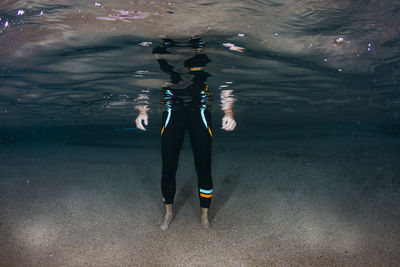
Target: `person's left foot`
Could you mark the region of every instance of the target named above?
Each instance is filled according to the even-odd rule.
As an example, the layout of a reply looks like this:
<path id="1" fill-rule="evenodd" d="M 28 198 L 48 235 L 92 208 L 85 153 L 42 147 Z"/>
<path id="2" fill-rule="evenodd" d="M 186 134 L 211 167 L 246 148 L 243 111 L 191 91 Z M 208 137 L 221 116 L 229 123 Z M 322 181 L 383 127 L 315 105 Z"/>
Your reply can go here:
<path id="1" fill-rule="evenodd" d="M 201 224 L 204 229 L 209 229 L 211 227 L 208 219 L 208 210 L 210 209 L 206 208 L 201 208 Z"/>

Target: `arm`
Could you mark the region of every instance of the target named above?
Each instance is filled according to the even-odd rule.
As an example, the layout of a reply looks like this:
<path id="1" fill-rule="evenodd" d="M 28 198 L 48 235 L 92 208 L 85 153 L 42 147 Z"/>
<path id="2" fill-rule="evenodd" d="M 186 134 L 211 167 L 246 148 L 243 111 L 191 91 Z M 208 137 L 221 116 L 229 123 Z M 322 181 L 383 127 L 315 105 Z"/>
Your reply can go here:
<path id="1" fill-rule="evenodd" d="M 232 108 L 235 101 L 235 99 L 232 94 L 233 90 L 222 90 L 221 93 L 221 108 L 224 112 L 224 115 L 222 119 L 222 129 L 228 131 L 233 131 L 237 125 L 235 121 L 233 116 L 233 112 Z"/>
<path id="2" fill-rule="evenodd" d="M 144 94 L 139 94 L 137 98 L 135 100 L 136 104 L 135 105 L 135 109 L 138 110 L 138 114 L 136 119 L 135 122 L 137 128 L 141 130 L 146 131 L 145 127 L 143 125 L 143 121 L 145 126 L 149 125 L 148 124 L 148 115 L 147 113 L 149 109 L 149 100 L 148 102 L 149 97 L 146 93 L 148 93 L 148 91 L 141 91 L 145 93 Z"/>

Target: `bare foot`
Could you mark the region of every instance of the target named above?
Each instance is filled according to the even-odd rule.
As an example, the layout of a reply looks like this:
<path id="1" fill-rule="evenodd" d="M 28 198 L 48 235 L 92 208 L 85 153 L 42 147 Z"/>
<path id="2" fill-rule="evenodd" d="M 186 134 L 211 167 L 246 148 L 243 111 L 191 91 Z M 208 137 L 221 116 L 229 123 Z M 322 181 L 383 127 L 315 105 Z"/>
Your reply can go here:
<path id="1" fill-rule="evenodd" d="M 167 230 L 172 219 L 172 215 L 173 214 L 169 215 L 166 214 L 163 219 L 161 224 L 160 227 L 161 230 L 165 231 Z"/>
<path id="2" fill-rule="evenodd" d="M 164 217 L 160 226 L 160 228 L 161 230 L 166 231 L 168 228 L 173 216 L 172 204 L 166 204 L 165 207 L 166 212 L 165 213 Z"/>
<path id="3" fill-rule="evenodd" d="M 201 224 L 204 229 L 209 229 L 211 227 L 208 219 L 208 210 L 210 209 L 206 208 L 201 208 Z"/>

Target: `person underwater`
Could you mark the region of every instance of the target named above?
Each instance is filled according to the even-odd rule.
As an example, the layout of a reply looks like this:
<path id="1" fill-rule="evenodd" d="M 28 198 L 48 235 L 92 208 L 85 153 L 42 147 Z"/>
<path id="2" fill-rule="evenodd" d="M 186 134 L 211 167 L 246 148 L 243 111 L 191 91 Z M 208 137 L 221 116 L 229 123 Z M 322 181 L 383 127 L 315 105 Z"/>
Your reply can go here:
<path id="1" fill-rule="evenodd" d="M 169 76 L 170 81 L 162 86 L 161 100 L 165 109 L 162 116 L 161 139 L 162 170 L 161 185 L 162 196 L 165 207 L 165 214 L 160 226 L 161 230 L 167 230 L 173 216 L 173 204 L 176 191 L 176 173 L 178 166 L 179 156 L 182 146 L 185 132 L 188 131 L 194 157 L 195 167 L 198 178 L 198 193 L 201 211 L 201 223 L 204 228 L 210 228 L 208 215 L 213 193 L 213 184 L 211 174 L 212 128 L 211 115 L 211 95 L 206 81 L 211 75 L 205 71 L 206 65 L 212 61 L 204 52 L 207 43 L 199 38 L 192 38 L 188 41 L 175 41 L 171 39 L 163 39 L 162 43 L 152 51 L 160 66 L 161 70 Z M 222 109 L 224 113 L 222 120 L 222 130 L 233 131 L 237 125 L 234 119 L 232 108 L 234 100 L 231 94 L 232 90 L 222 90 L 221 96 Z M 138 114 L 135 122 L 137 128 L 145 131 L 148 124 L 148 105 L 137 105 Z"/>

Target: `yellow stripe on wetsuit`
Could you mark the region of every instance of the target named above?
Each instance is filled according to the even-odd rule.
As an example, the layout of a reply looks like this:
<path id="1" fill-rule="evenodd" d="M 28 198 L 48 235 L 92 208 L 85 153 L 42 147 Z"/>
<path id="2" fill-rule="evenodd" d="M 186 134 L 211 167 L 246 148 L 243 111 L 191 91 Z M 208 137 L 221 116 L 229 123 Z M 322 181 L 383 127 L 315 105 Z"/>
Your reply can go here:
<path id="1" fill-rule="evenodd" d="M 213 189 L 209 190 L 202 189 L 198 190 L 200 191 L 199 193 L 200 197 L 207 198 L 212 198 Z"/>
<path id="2" fill-rule="evenodd" d="M 191 72 L 192 71 L 198 71 L 203 70 L 203 67 L 192 67 L 194 68 L 189 68 Z"/>
<path id="3" fill-rule="evenodd" d="M 210 128 L 211 127 L 208 127 L 209 133 L 211 137 L 213 137 L 212 132 Z"/>

